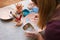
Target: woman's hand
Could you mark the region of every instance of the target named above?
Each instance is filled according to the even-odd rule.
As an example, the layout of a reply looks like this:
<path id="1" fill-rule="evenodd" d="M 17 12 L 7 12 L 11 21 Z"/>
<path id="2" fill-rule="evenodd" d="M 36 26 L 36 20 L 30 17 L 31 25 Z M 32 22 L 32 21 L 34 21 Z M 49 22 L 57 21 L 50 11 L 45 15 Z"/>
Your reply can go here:
<path id="1" fill-rule="evenodd" d="M 28 37 L 39 40 L 43 40 L 41 34 L 35 31 L 29 32 L 30 31 L 26 31 L 25 35 Z"/>
<path id="2" fill-rule="evenodd" d="M 38 38 L 40 36 L 39 33 L 35 32 L 32 32 L 26 31 L 26 36 L 32 38 Z"/>

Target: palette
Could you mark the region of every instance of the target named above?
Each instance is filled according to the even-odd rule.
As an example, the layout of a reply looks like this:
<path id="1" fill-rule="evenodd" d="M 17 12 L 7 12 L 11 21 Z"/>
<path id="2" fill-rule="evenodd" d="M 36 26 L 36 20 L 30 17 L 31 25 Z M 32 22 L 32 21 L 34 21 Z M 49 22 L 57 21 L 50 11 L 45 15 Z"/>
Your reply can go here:
<path id="1" fill-rule="evenodd" d="M 28 31 L 33 31 L 34 29 L 33 25 L 32 25 L 29 23 L 28 23 L 23 26 L 23 30 Z"/>

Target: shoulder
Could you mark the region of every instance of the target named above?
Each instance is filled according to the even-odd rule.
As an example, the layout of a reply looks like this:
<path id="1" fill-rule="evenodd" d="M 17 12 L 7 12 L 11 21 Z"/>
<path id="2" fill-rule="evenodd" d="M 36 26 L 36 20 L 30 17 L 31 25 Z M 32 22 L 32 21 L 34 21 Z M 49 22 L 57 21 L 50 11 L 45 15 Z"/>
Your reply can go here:
<path id="1" fill-rule="evenodd" d="M 58 20 L 54 20 L 52 21 L 47 23 L 46 27 L 46 31 L 54 32 L 55 30 L 56 32 L 59 31 L 60 33 L 60 21 Z"/>
<path id="2" fill-rule="evenodd" d="M 55 21 L 48 22 L 47 25 L 45 32 L 46 39 L 47 37 L 48 39 L 49 40 L 49 39 L 54 40 L 58 40 L 59 39 L 60 40 L 60 21 L 54 20 Z"/>
<path id="3" fill-rule="evenodd" d="M 60 24 L 60 20 L 54 20 L 52 21 L 51 21 L 47 23 L 47 27 L 54 27 L 58 26 L 59 28 Z"/>

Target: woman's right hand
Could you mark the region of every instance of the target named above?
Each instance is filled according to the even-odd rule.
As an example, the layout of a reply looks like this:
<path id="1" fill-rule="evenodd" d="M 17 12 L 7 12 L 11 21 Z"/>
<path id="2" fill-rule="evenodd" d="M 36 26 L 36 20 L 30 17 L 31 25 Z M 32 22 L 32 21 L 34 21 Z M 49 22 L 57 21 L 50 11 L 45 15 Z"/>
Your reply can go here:
<path id="1" fill-rule="evenodd" d="M 33 32 L 26 31 L 25 34 L 27 37 L 33 38 L 39 40 L 43 40 L 43 39 L 40 33 L 39 33 L 35 31 L 31 31 Z"/>

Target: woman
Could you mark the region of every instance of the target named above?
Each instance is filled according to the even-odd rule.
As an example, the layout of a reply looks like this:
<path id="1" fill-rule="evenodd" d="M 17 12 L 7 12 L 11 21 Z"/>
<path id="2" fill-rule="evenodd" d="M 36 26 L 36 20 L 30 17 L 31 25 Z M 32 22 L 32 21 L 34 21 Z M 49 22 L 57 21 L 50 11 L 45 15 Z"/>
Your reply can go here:
<path id="1" fill-rule="evenodd" d="M 42 30 L 46 25 L 46 27 L 44 37 L 43 39 L 42 35 L 37 32 L 27 32 L 27 36 L 30 37 L 34 37 L 38 39 L 39 40 L 60 40 L 60 0 L 31 0 L 36 3 L 39 8 L 39 19 L 38 24 Z"/>

